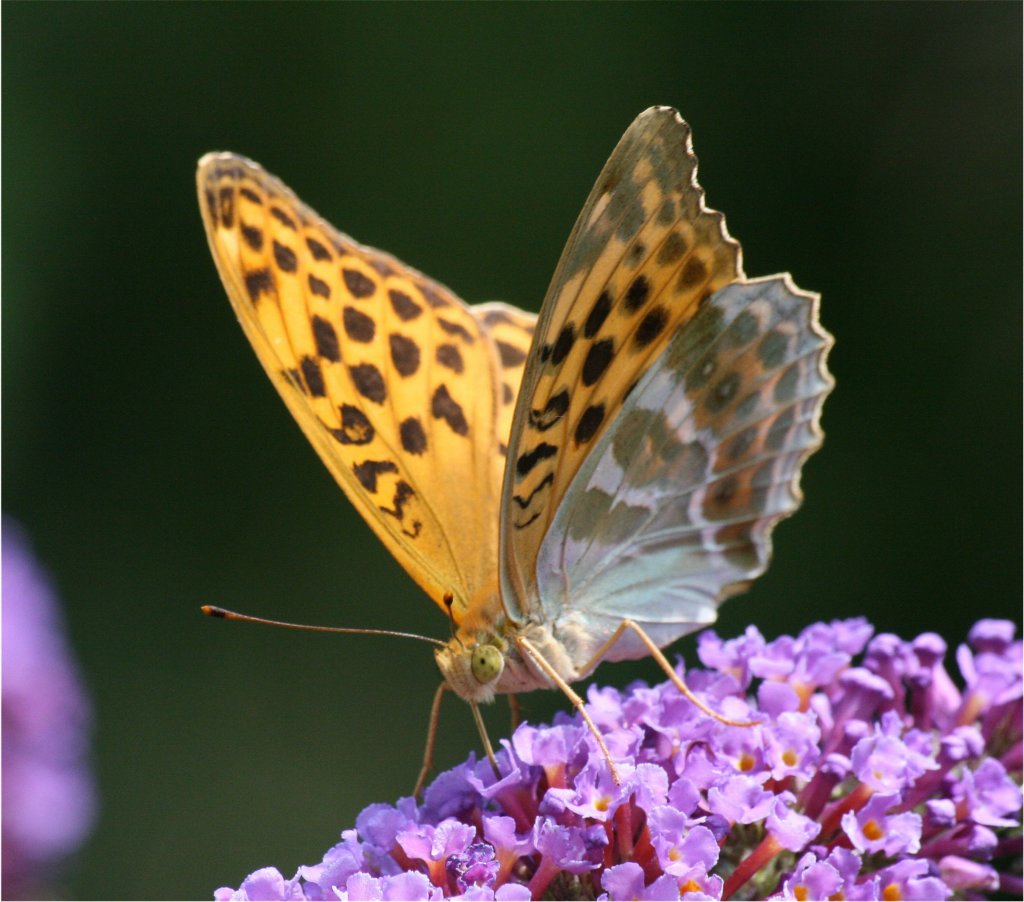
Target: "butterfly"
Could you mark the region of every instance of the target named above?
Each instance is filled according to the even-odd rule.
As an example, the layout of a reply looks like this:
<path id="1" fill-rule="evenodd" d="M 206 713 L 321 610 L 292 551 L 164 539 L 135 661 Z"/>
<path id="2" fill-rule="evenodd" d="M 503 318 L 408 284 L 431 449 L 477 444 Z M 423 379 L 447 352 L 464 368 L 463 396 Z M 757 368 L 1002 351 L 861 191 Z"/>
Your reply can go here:
<path id="1" fill-rule="evenodd" d="M 422 781 L 429 762 L 441 693 L 448 687 L 470 704 L 491 764 L 498 768 L 477 707 L 496 696 L 558 686 L 585 718 L 615 775 L 614 762 L 571 684 L 583 679 L 601 662 L 653 656 L 683 692 L 690 693 L 659 649 L 715 620 L 718 606 L 766 569 L 773 526 L 800 505 L 800 466 L 822 441 L 819 414 L 833 383 L 825 362 L 833 338 L 818 323 L 818 296 L 796 288 L 788 274 L 749 280 L 742 271 L 740 246 L 727 232 L 723 215 L 705 206 L 688 124 L 670 107 L 652 107 L 631 123 L 598 178 L 569 238 L 538 316 L 503 303 L 467 305 L 449 289 L 381 251 L 362 246 L 330 225 L 259 165 L 231 153 L 207 154 L 197 168 L 200 206 L 212 254 L 242 328 L 292 414 L 346 495 L 401 565 L 451 620 L 452 637 L 434 652 L 444 679 L 435 697 Z"/>

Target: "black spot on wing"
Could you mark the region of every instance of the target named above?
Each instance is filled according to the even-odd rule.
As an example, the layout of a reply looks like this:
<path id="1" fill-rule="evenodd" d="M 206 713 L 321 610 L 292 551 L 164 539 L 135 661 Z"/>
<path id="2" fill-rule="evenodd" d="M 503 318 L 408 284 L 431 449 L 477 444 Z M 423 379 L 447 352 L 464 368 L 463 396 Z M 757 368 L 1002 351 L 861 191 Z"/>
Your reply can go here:
<path id="1" fill-rule="evenodd" d="M 362 343 L 368 343 L 373 340 L 375 333 L 375 322 L 371 317 L 350 306 L 344 306 L 342 313 L 342 319 L 345 332 L 352 341 Z"/>
<path id="2" fill-rule="evenodd" d="M 413 300 L 405 293 L 392 288 L 388 294 L 393 309 L 400 319 L 407 322 L 419 316 L 422 312 L 422 307 Z"/>
<path id="3" fill-rule="evenodd" d="M 358 408 L 352 405 L 345 404 L 340 407 L 341 427 L 330 431 L 341 444 L 362 445 L 370 443 L 374 439 L 375 431 L 368 417 Z"/>
<path id="4" fill-rule="evenodd" d="M 493 326 L 500 323 L 514 326 L 518 326 L 518 321 L 504 310 L 496 309 L 492 309 L 484 313 L 483 320 L 486 325 Z M 532 333 L 532 325 L 525 330 Z"/>
<path id="5" fill-rule="evenodd" d="M 357 392 L 365 398 L 378 404 L 383 404 L 387 397 L 387 392 L 385 383 L 381 373 L 374 364 L 360 364 L 348 368 Z"/>
<path id="6" fill-rule="evenodd" d="M 308 276 L 308 283 L 310 292 L 314 295 L 329 299 L 331 295 L 330 288 L 327 283 L 310 273 Z"/>
<path id="7" fill-rule="evenodd" d="M 332 324 L 324 318 L 315 315 L 310 319 L 317 351 L 320 356 L 332 362 L 339 362 L 341 358 L 339 344 L 336 332 Z"/>
<path id="8" fill-rule="evenodd" d="M 241 222 L 241 231 L 242 237 L 246 244 L 254 251 L 261 251 L 263 244 L 263 233 L 261 229 Z"/>
<path id="9" fill-rule="evenodd" d="M 529 474 L 534 467 L 540 462 L 555 456 L 558 452 L 558 447 L 544 442 L 542 442 L 533 449 L 520 455 L 516 462 L 516 469 L 517 475 L 521 478 Z"/>
<path id="10" fill-rule="evenodd" d="M 557 423 L 568 410 L 570 403 L 570 395 L 567 389 L 562 389 L 561 391 L 550 397 L 543 410 L 531 410 L 529 414 L 529 422 L 532 427 L 540 431 L 545 431 Z"/>
<path id="11" fill-rule="evenodd" d="M 381 474 L 399 472 L 396 464 L 390 461 L 381 461 L 367 460 L 353 466 L 353 472 L 360 483 L 368 492 L 375 493 L 377 489 L 377 479 Z"/>
<path id="12" fill-rule="evenodd" d="M 348 290 L 355 298 L 360 299 L 368 297 L 373 295 L 376 289 L 376 283 L 370 278 L 359 270 L 347 268 L 342 268 L 343 279 Z"/>
<path id="13" fill-rule="evenodd" d="M 473 344 L 474 340 L 474 336 L 462 324 L 450 321 L 439 317 L 437 321 L 441 328 L 448 334 L 457 336 L 461 338 L 468 344 Z"/>
<path id="14" fill-rule="evenodd" d="M 213 222 L 218 222 L 219 214 L 215 192 L 209 188 L 205 188 L 205 197 L 208 214 Z"/>
<path id="15" fill-rule="evenodd" d="M 660 248 L 657 257 L 657 263 L 663 266 L 678 262 L 686 254 L 688 247 L 686 240 L 679 232 L 671 232 L 666 238 Z"/>
<path id="16" fill-rule="evenodd" d="M 586 407 L 578 422 L 574 434 L 575 445 L 581 445 L 591 440 L 602 424 L 605 414 L 605 404 L 597 404 Z"/>
<path id="17" fill-rule="evenodd" d="M 540 517 L 541 513 L 540 510 L 531 515 L 527 520 L 520 522 L 513 522 L 513 527 L 517 529 L 524 529 L 535 521 Z"/>
<path id="18" fill-rule="evenodd" d="M 239 189 L 239 193 L 249 201 L 258 205 L 263 205 L 263 200 L 261 196 L 250 188 L 244 186 Z"/>
<path id="19" fill-rule="evenodd" d="M 628 288 L 624 300 L 624 307 L 628 312 L 632 313 L 640 309 L 648 300 L 650 293 L 650 284 L 645 275 L 638 275 L 633 281 Z"/>
<path id="20" fill-rule="evenodd" d="M 594 337 L 602 327 L 612 308 L 612 300 L 609 292 L 606 290 L 601 292 L 590 312 L 584 326 L 584 337 L 589 338 Z"/>
<path id="21" fill-rule="evenodd" d="M 297 231 L 297 226 L 290 216 L 276 206 L 271 206 L 270 211 L 271 215 L 279 222 L 287 228 L 293 231 Z"/>
<path id="22" fill-rule="evenodd" d="M 611 363 L 614 345 L 613 340 L 609 338 L 593 344 L 589 350 L 582 369 L 582 378 L 584 385 L 591 386 L 597 382 Z"/>
<path id="23" fill-rule="evenodd" d="M 410 376 L 418 370 L 420 363 L 420 351 L 416 342 L 402 334 L 392 333 L 389 337 L 389 345 L 392 362 L 398 373 L 404 377 Z"/>
<path id="24" fill-rule="evenodd" d="M 319 363 L 315 358 L 308 356 L 304 356 L 300 362 L 303 377 L 311 396 L 316 397 L 324 397 L 326 394 L 325 386 Z"/>
<path id="25" fill-rule="evenodd" d="M 676 284 L 676 291 L 680 292 L 688 290 L 704 282 L 707 278 L 707 269 L 703 261 L 695 256 L 691 256 L 683 267 Z"/>
<path id="26" fill-rule="evenodd" d="M 636 242 L 629 250 L 627 256 L 628 264 L 634 268 L 642 262 L 646 253 L 646 246 L 641 242 Z"/>
<path id="27" fill-rule="evenodd" d="M 331 254 L 327 247 L 315 238 L 307 236 L 306 243 L 314 259 L 320 261 L 327 261 L 331 259 Z"/>
<path id="28" fill-rule="evenodd" d="M 415 417 L 408 417 L 400 424 L 399 433 L 403 450 L 410 454 L 421 455 L 427 450 L 427 438 L 419 418 Z"/>
<path id="29" fill-rule="evenodd" d="M 469 430 L 462 408 L 451 396 L 446 386 L 442 384 L 437 389 L 432 397 L 431 408 L 432 415 L 437 419 L 445 421 L 455 434 L 466 436 Z"/>
<path id="30" fill-rule="evenodd" d="M 538 484 L 530 494 L 524 498 L 518 495 L 513 495 L 512 499 L 520 508 L 525 510 L 533 500 L 536 495 L 548 486 L 552 484 L 554 480 L 554 473 L 548 473 Z"/>
<path id="31" fill-rule="evenodd" d="M 638 349 L 642 349 L 653 343 L 664 330 L 669 320 L 668 312 L 664 307 L 658 306 L 646 313 L 640 322 L 633 337 L 634 343 Z"/>
<path id="32" fill-rule="evenodd" d="M 464 362 L 459 350 L 454 344 L 446 343 L 441 343 L 436 350 L 436 358 L 438 363 L 450 370 L 456 373 L 462 373 L 464 370 Z"/>
<path id="33" fill-rule="evenodd" d="M 219 193 L 219 218 L 221 223 L 225 228 L 229 228 L 233 227 L 234 219 L 234 193 L 232 188 L 228 187 L 222 187 Z"/>
<path id="34" fill-rule="evenodd" d="M 400 521 L 404 521 L 405 513 L 404 509 L 407 501 L 415 496 L 415 492 L 409 484 L 403 480 L 399 480 L 396 484 L 395 491 L 393 495 L 391 508 L 380 506 L 381 511 L 394 517 Z M 414 521 L 409 527 L 403 526 L 403 532 L 413 538 L 417 538 L 422 524 L 418 521 Z"/>
<path id="35" fill-rule="evenodd" d="M 295 252 L 290 248 L 274 240 L 273 243 L 273 251 L 276 263 L 281 270 L 285 272 L 292 273 L 296 271 L 297 267 L 297 260 Z"/>
<path id="36" fill-rule="evenodd" d="M 521 349 L 505 342 L 498 340 L 496 343 L 502 365 L 506 368 L 520 365 L 525 361 L 526 353 Z"/>
<path id="37" fill-rule="evenodd" d="M 257 270 L 252 270 L 245 273 L 244 280 L 246 289 L 251 301 L 255 305 L 263 294 L 273 295 L 276 289 L 273 278 L 268 269 L 262 268 Z"/>
<path id="38" fill-rule="evenodd" d="M 554 344 L 551 354 L 550 360 L 553 365 L 558 366 L 563 362 L 570 352 L 576 340 L 576 334 L 574 325 L 570 323 L 562 328 Z"/>

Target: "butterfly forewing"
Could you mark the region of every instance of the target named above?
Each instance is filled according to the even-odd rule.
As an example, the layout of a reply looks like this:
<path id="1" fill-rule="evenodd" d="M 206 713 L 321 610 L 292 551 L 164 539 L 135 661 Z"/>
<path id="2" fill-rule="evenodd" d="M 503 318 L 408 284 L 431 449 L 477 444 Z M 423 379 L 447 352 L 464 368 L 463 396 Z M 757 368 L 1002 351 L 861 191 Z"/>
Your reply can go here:
<path id="1" fill-rule="evenodd" d="M 610 157 L 580 215 L 564 251 L 542 309 L 516 409 L 503 490 L 501 557 L 503 598 L 511 616 L 522 618 L 536 595 L 535 566 L 539 546 L 570 483 L 590 449 L 619 414 L 626 396 L 681 326 L 693 317 L 702 301 L 742 275 L 739 245 L 728 236 L 721 213 L 705 209 L 688 127 L 673 109 L 655 107 L 638 116 Z"/>
<path id="2" fill-rule="evenodd" d="M 496 303 L 471 309 L 445 288 L 383 253 L 360 245 L 325 222 L 257 164 L 232 154 L 215 154 L 201 160 L 198 175 L 200 202 L 211 248 L 236 313 L 259 358 L 299 424 L 352 502 L 401 564 L 436 602 L 452 591 L 457 616 L 496 591 L 498 502 L 511 407 L 508 396 L 516 393 L 523 360 L 513 361 L 528 340 L 533 316 Z M 495 330 L 514 354 L 491 338 Z"/>
<path id="3" fill-rule="evenodd" d="M 502 440 L 496 447 L 501 459 L 501 470 L 504 471 L 504 459 L 507 453 L 507 438 L 510 432 L 518 391 L 530 347 L 537 315 L 500 302 L 491 302 L 472 306 L 470 309 L 493 339 L 500 365 L 498 381 L 496 385 L 498 410 L 496 433 Z"/>
<path id="4" fill-rule="evenodd" d="M 545 616 L 554 620 L 576 610 L 596 645 L 627 617 L 639 623 L 660 647 L 714 619 L 718 603 L 766 568 L 773 525 L 800 505 L 800 465 L 822 440 L 819 421 L 822 404 L 832 385 L 824 360 L 832 339 L 817 323 L 817 296 L 795 290 L 786 276 L 736 283 L 714 294 L 652 364 L 594 448 L 565 495 L 542 547 L 538 564 L 538 589 Z M 647 650 L 630 634 L 609 651 L 610 660 L 642 656 Z"/>

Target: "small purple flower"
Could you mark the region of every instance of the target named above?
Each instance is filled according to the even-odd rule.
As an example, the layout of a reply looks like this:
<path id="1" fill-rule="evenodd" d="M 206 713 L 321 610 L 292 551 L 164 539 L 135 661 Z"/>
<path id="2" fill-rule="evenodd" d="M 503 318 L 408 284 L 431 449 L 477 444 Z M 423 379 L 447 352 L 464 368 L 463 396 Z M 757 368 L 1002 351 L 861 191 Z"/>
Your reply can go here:
<path id="1" fill-rule="evenodd" d="M 910 812 L 887 814 L 890 810 L 901 803 L 900 796 L 875 795 L 857 812 L 848 811 L 842 816 L 841 826 L 855 849 L 861 854 L 882 852 L 889 857 L 916 853 L 919 849 L 922 830 L 922 819 L 920 815 Z"/>
<path id="2" fill-rule="evenodd" d="M 996 892 L 1000 884 L 998 872 L 992 866 L 958 856 L 949 855 L 939 860 L 939 873 L 943 883 L 955 892 Z"/>
<path id="3" fill-rule="evenodd" d="M 554 866 L 556 870 L 577 874 L 592 870 L 595 866 L 588 856 L 588 850 L 593 841 L 593 835 L 585 835 L 583 830 L 577 827 L 562 826 L 539 817 L 535 824 L 533 834 L 533 845 L 537 853 L 548 863 Z"/>
<path id="4" fill-rule="evenodd" d="M 712 813 L 719 815 L 731 823 L 748 824 L 764 820 L 772 810 L 776 797 L 774 793 L 763 788 L 764 778 L 753 777 L 743 774 L 738 774 L 707 790 L 707 806 Z"/>
<path id="5" fill-rule="evenodd" d="M 937 876 L 933 875 L 933 867 L 930 862 L 923 859 L 905 858 L 878 873 L 879 899 L 922 900 L 945 900 L 952 894 L 952 890 Z"/>
<path id="6" fill-rule="evenodd" d="M 319 864 L 303 867 L 290 882 L 272 868 L 253 873 L 238 890 L 220 889 L 216 898 L 394 899 L 524 900 L 528 898 L 681 899 L 760 898 L 939 899 L 996 892 L 1012 896 L 1018 887 L 1022 720 L 1013 710 L 1020 644 L 1003 622 L 984 622 L 972 631 L 962 692 L 943 667 L 945 643 L 932 633 L 907 642 L 853 620 L 811 625 L 798 636 L 766 641 L 754 627 L 737 641 L 706 634 L 699 640 L 701 659 L 713 670 L 686 672 L 689 686 L 731 717 L 758 720 L 755 727 L 733 727 L 707 717 L 681 697 L 672 684 L 588 690 L 589 711 L 612 750 L 621 781 L 616 783 L 585 724 L 561 714 L 553 726 L 522 725 L 499 752 L 500 780 L 476 757 L 436 777 L 420 806 L 411 799 L 367 808 Z"/>
<path id="7" fill-rule="evenodd" d="M 784 879 L 781 892 L 771 898 L 788 899 L 828 899 L 832 897 L 843 898 L 839 895 L 843 888 L 844 881 L 840 871 L 829 862 L 821 860 L 813 853 L 809 852 L 802 856 L 793 873 Z"/>
<path id="8" fill-rule="evenodd" d="M 690 826 L 687 818 L 668 806 L 660 806 L 650 811 L 649 820 L 652 840 L 661 868 L 684 883 L 691 879 L 700 879 L 707 875 L 718 862 L 720 850 L 714 834 L 703 825 Z"/>
<path id="9" fill-rule="evenodd" d="M 791 792 L 782 792 L 775 798 L 765 821 L 767 831 L 779 845 L 793 852 L 798 852 L 807 846 L 821 832 L 821 824 L 795 810 L 790 804 L 796 800 Z"/>
<path id="10" fill-rule="evenodd" d="M 660 876 L 646 887 L 643 869 L 635 862 L 626 862 L 607 869 L 602 876 L 601 885 L 608 895 L 598 897 L 613 902 L 621 900 L 651 900 L 651 902 L 665 902 L 665 900 L 679 900 L 679 886 L 675 879 L 667 875 Z"/>
<path id="11" fill-rule="evenodd" d="M 764 733 L 766 763 L 771 769 L 772 778 L 779 781 L 793 776 L 806 780 L 812 776 L 820 756 L 820 730 L 813 715 L 799 712 L 783 712 L 776 717 L 772 728 Z"/>
<path id="12" fill-rule="evenodd" d="M 268 902 L 285 902 L 285 900 L 306 900 L 298 875 L 287 881 L 276 867 L 266 867 L 258 870 L 248 875 L 237 890 L 225 887 L 216 890 L 213 897 L 218 902 L 257 902 L 261 900 Z"/>
<path id="13" fill-rule="evenodd" d="M 594 756 L 577 775 L 574 787 L 570 789 L 549 789 L 546 800 L 559 800 L 559 807 L 551 810 L 568 810 L 580 816 L 604 821 L 613 816 L 619 804 L 628 798 L 628 784 L 616 784 L 604 761 Z"/>
<path id="14" fill-rule="evenodd" d="M 927 756 L 915 752 L 899 734 L 900 720 L 888 712 L 882 716 L 882 729 L 859 741 L 854 748 L 851 757 L 852 770 L 859 780 L 877 793 L 896 793 L 911 785 L 915 780 L 929 770 L 935 769 L 939 766 Z"/>
<path id="15" fill-rule="evenodd" d="M 485 886 L 492 887 L 501 866 L 496 859 L 495 848 L 488 842 L 477 842 L 468 846 L 463 853 L 452 855 L 446 860 L 446 869 L 450 883 L 454 883 L 460 892 L 465 892 L 469 886 Z"/>
<path id="16" fill-rule="evenodd" d="M 1022 806 L 1021 788 L 1013 781 L 1000 761 L 992 758 L 986 758 L 975 771 L 964 769 L 962 781 L 952 794 L 955 801 L 963 800 L 970 818 L 977 823 L 992 827 L 1014 827 L 1020 825 L 1019 817 L 1007 817 L 1020 811 Z"/>
<path id="17" fill-rule="evenodd" d="M 54 884 L 61 861 L 75 851 L 90 831 L 95 816 L 96 794 L 88 763 L 92 713 L 67 641 L 62 614 L 50 580 L 34 559 L 22 530 L 12 520 L 2 519 L 2 781 L 2 896 L 10 898 L 45 894 L 47 885 Z"/>

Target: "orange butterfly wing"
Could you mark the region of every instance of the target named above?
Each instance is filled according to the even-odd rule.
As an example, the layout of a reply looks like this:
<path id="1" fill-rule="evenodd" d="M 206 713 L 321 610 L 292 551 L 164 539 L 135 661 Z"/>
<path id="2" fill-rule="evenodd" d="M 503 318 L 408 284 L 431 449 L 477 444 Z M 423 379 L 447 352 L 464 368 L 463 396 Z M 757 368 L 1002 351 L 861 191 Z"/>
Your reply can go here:
<path id="1" fill-rule="evenodd" d="M 209 154 L 200 161 L 197 178 L 201 210 L 211 250 L 235 312 L 262 365 L 318 454 L 362 516 L 411 576 L 443 608 L 443 595 L 452 592 L 457 620 L 476 605 L 497 603 L 498 501 L 511 416 L 535 316 L 502 304 L 466 305 L 448 289 L 384 253 L 360 245 L 328 224 L 276 179 L 250 160 L 231 154 Z"/>

